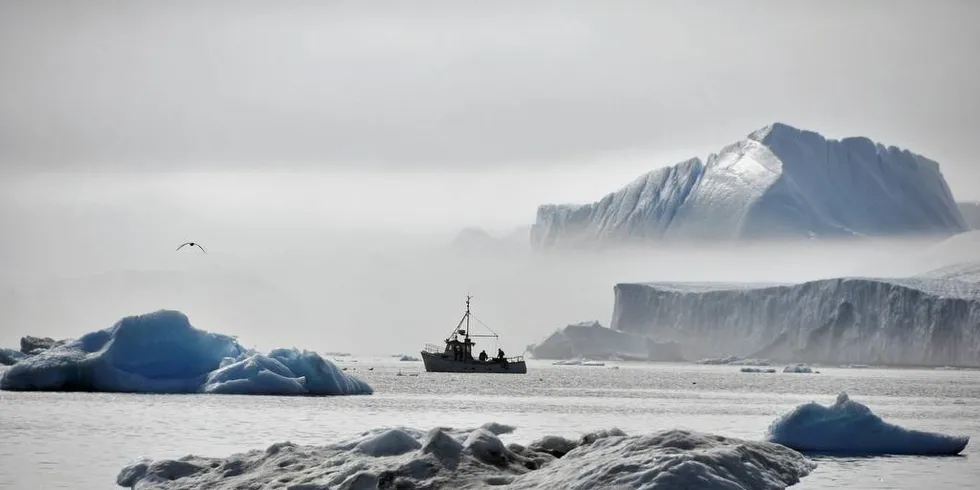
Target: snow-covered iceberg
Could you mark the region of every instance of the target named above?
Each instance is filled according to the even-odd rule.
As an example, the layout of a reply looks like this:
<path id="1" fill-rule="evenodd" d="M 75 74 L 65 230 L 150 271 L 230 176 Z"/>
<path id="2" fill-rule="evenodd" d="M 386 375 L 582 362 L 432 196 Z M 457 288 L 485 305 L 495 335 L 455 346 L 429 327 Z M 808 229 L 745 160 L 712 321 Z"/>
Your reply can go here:
<path id="1" fill-rule="evenodd" d="M 288 395 L 332 395 L 369 394 L 373 391 L 366 383 L 341 371 L 334 364 L 315 353 L 293 349 L 276 349 L 265 355 L 242 347 L 233 337 L 204 331 L 193 327 L 186 316 L 178 311 L 161 310 L 152 313 L 124 318 L 108 329 L 92 332 L 22 360 L 9 369 L 0 380 L 0 389 L 13 390 L 123 392 L 152 393 L 210 393 Z"/>
<path id="2" fill-rule="evenodd" d="M 751 133 L 745 138 L 709 156 L 706 162 L 696 158 L 648 173 L 622 189 L 590 204 L 540 205 L 531 233 L 532 245 L 537 249 L 566 248 L 658 240 L 741 240 L 776 237 L 890 236 L 912 234 L 953 234 L 966 230 L 964 219 L 936 162 L 899 148 L 877 144 L 866 138 L 827 139 L 819 134 L 776 123 Z"/>
<path id="3" fill-rule="evenodd" d="M 683 361 L 678 345 L 673 343 L 660 343 L 644 337 L 615 330 L 600 325 L 597 321 L 569 325 L 556 331 L 538 344 L 529 346 L 528 350 L 535 358 L 567 360 L 583 359 L 662 361 Z"/>
<path id="4" fill-rule="evenodd" d="M 686 356 L 697 358 L 725 352 L 738 356 L 765 358 L 773 361 L 797 363 L 980 366 L 980 283 L 942 278 L 915 277 L 911 278 L 841 278 L 811 281 L 799 284 L 678 283 L 625 283 L 614 286 L 613 329 L 666 342 L 679 342 Z M 970 277 L 970 272 L 959 269 L 961 279 Z"/>
<path id="5" fill-rule="evenodd" d="M 776 419 L 768 429 L 767 440 L 801 451 L 821 453 L 920 455 L 955 455 L 963 451 L 969 441 L 969 436 L 953 436 L 907 429 L 884 421 L 863 404 L 850 400 L 846 393 L 841 393 L 834 404 L 825 406 L 812 402 L 799 406 L 792 411 Z"/>
<path id="6" fill-rule="evenodd" d="M 469 430 L 436 428 L 427 432 L 408 428 L 391 428 L 369 431 L 354 439 L 320 447 L 299 446 L 289 443 L 276 444 L 268 448 L 222 458 L 188 456 L 175 460 L 139 460 L 125 467 L 117 477 L 117 485 L 134 489 L 237 488 L 271 488 L 280 485 L 298 489 L 425 488 L 484 489 L 501 485 L 510 489 L 587 488 L 672 489 L 676 488 L 782 490 L 808 474 L 816 466 L 797 451 L 777 444 L 741 440 L 688 431 L 672 430 L 644 436 L 628 436 L 616 429 L 588 434 L 575 441 L 552 435 L 525 446 L 505 443 L 497 436 L 514 428 L 488 423 L 480 428 Z"/>

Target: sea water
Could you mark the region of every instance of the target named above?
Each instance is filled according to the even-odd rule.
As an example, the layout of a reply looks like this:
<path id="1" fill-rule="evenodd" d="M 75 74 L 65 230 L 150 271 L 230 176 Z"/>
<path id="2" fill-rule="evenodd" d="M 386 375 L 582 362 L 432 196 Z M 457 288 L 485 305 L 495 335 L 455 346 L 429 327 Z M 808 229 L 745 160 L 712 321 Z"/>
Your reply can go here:
<path id="1" fill-rule="evenodd" d="M 961 457 L 849 457 L 813 456 L 819 467 L 793 489 L 835 488 L 870 489 L 970 488 L 980 481 L 980 452 L 976 438 L 980 433 L 980 371 L 933 369 L 857 369 L 818 367 L 819 374 L 778 373 L 742 373 L 737 366 L 641 363 L 607 363 L 603 366 L 555 366 L 543 361 L 530 361 L 527 375 L 500 375 L 425 373 L 420 362 L 404 362 L 387 358 L 337 358 L 337 363 L 373 385 L 375 395 L 313 398 L 215 395 L 151 395 L 0 392 L 0 488 L 35 489 L 113 489 L 116 474 L 127 462 L 138 457 L 173 458 L 189 454 L 225 456 L 288 440 L 300 444 L 326 444 L 374 427 L 475 427 L 490 420 L 517 426 L 517 431 L 504 437 L 505 441 L 526 443 L 548 434 L 572 437 L 591 430 L 617 427 L 632 435 L 672 428 L 684 428 L 749 439 L 762 439 L 769 424 L 782 413 L 810 400 L 830 405 L 841 390 L 888 421 L 913 429 L 968 435 L 973 438 Z"/>

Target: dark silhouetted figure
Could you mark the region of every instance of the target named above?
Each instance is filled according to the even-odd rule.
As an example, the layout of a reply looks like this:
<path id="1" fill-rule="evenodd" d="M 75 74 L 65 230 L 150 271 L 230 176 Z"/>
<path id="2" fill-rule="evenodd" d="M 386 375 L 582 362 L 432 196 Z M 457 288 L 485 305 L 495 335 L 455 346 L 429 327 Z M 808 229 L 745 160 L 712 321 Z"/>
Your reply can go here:
<path id="1" fill-rule="evenodd" d="M 505 354 L 503 350 L 498 348 L 498 354 L 497 358 L 501 360 L 502 360 L 505 358 Z"/>
<path id="2" fill-rule="evenodd" d="M 487 360 L 488 356 L 485 351 L 484 349 L 483 351 L 481 351 L 479 355 L 479 359 L 481 362 L 485 362 Z"/>
<path id="3" fill-rule="evenodd" d="M 199 248 L 202 252 L 207 253 L 205 249 L 199 244 L 194 242 L 187 242 L 185 243 L 180 245 L 176 250 L 178 251 L 182 248 L 186 246 Z"/>

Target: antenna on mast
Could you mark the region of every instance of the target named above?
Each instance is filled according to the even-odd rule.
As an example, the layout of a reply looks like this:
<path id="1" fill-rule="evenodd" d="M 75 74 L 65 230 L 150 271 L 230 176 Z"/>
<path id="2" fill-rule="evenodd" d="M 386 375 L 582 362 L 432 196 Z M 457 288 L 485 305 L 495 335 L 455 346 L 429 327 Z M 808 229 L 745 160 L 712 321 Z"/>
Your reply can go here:
<path id="1" fill-rule="evenodd" d="M 465 315 L 466 325 L 466 331 L 465 335 L 466 339 L 469 339 L 470 321 L 469 323 L 470 315 L 470 304 L 472 297 L 469 293 L 466 297 L 466 311 Z"/>

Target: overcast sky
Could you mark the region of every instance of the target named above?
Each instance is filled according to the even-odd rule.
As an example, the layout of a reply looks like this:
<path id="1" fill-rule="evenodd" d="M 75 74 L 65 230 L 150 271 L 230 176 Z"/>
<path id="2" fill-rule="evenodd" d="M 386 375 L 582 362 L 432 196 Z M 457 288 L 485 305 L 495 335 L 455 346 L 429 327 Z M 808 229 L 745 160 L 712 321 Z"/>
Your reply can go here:
<path id="1" fill-rule="evenodd" d="M 335 328 L 354 328 L 367 294 L 385 283 L 395 298 L 409 289 L 429 296 L 417 300 L 422 310 L 447 300 L 447 317 L 457 314 L 447 296 L 469 291 L 534 300 L 556 279 L 550 268 L 530 280 L 520 265 L 484 264 L 485 283 L 460 277 L 458 265 L 434 265 L 410 255 L 389 266 L 360 245 L 384 246 L 389 257 L 399 257 L 400 246 L 369 238 L 357 244 L 360 262 L 327 248 L 337 242 L 327 227 L 454 231 L 466 225 L 506 230 L 533 222 L 538 203 L 592 201 L 652 169 L 713 152 L 776 120 L 836 137 L 862 135 L 937 159 L 957 199 L 980 199 L 976 140 L 980 130 L 980 97 L 977 90 L 980 1 L 570 1 L 262 2 L 240 1 L 0 1 L 0 230 L 18 239 L 0 241 L 0 289 L 47 277 L 140 267 L 159 268 L 194 257 L 173 251 L 185 239 L 206 243 L 212 253 L 205 260 L 252 272 L 258 255 L 302 277 L 281 281 L 311 296 L 310 308 L 320 308 L 327 290 L 348 294 L 334 302 L 353 305 Z M 607 316 L 610 283 L 623 279 L 652 280 L 656 275 L 619 276 L 602 268 L 601 278 L 582 286 L 569 274 L 547 304 L 510 303 L 514 319 L 523 308 L 554 312 L 554 317 L 524 318 L 512 328 L 535 336 L 568 322 Z M 134 306 L 108 306 L 108 292 L 92 285 L 78 304 L 105 304 L 107 313 L 87 326 L 140 310 Z M 823 273 L 846 273 L 835 258 L 807 262 Z M 746 277 L 743 271 L 718 271 L 728 258 L 704 269 L 715 279 Z M 31 318 L 6 321 L 10 343 Z M 227 304 L 213 305 L 213 314 L 247 301 L 229 292 Z M 686 274 L 702 258 L 673 261 Z M 347 268 L 341 275 L 332 262 L 313 273 L 312 264 L 329 259 Z M 82 328 L 57 321 L 64 334 Z M 389 317 L 370 324 L 400 325 Z M 416 261 L 432 269 L 417 274 Z"/>
<path id="2" fill-rule="evenodd" d="M 952 179 L 969 176 L 980 117 L 977 89 L 980 3 L 969 1 L 716 1 L 686 2 L 295 2 L 3 1 L 0 11 L 0 155 L 5 169 L 140 170 L 286 168 L 480 169 L 572 165 L 604 153 L 626 150 L 707 153 L 777 119 L 835 137 L 863 135 L 938 159 L 958 191 L 968 187 Z M 673 162 L 649 162 L 651 168 Z"/>

